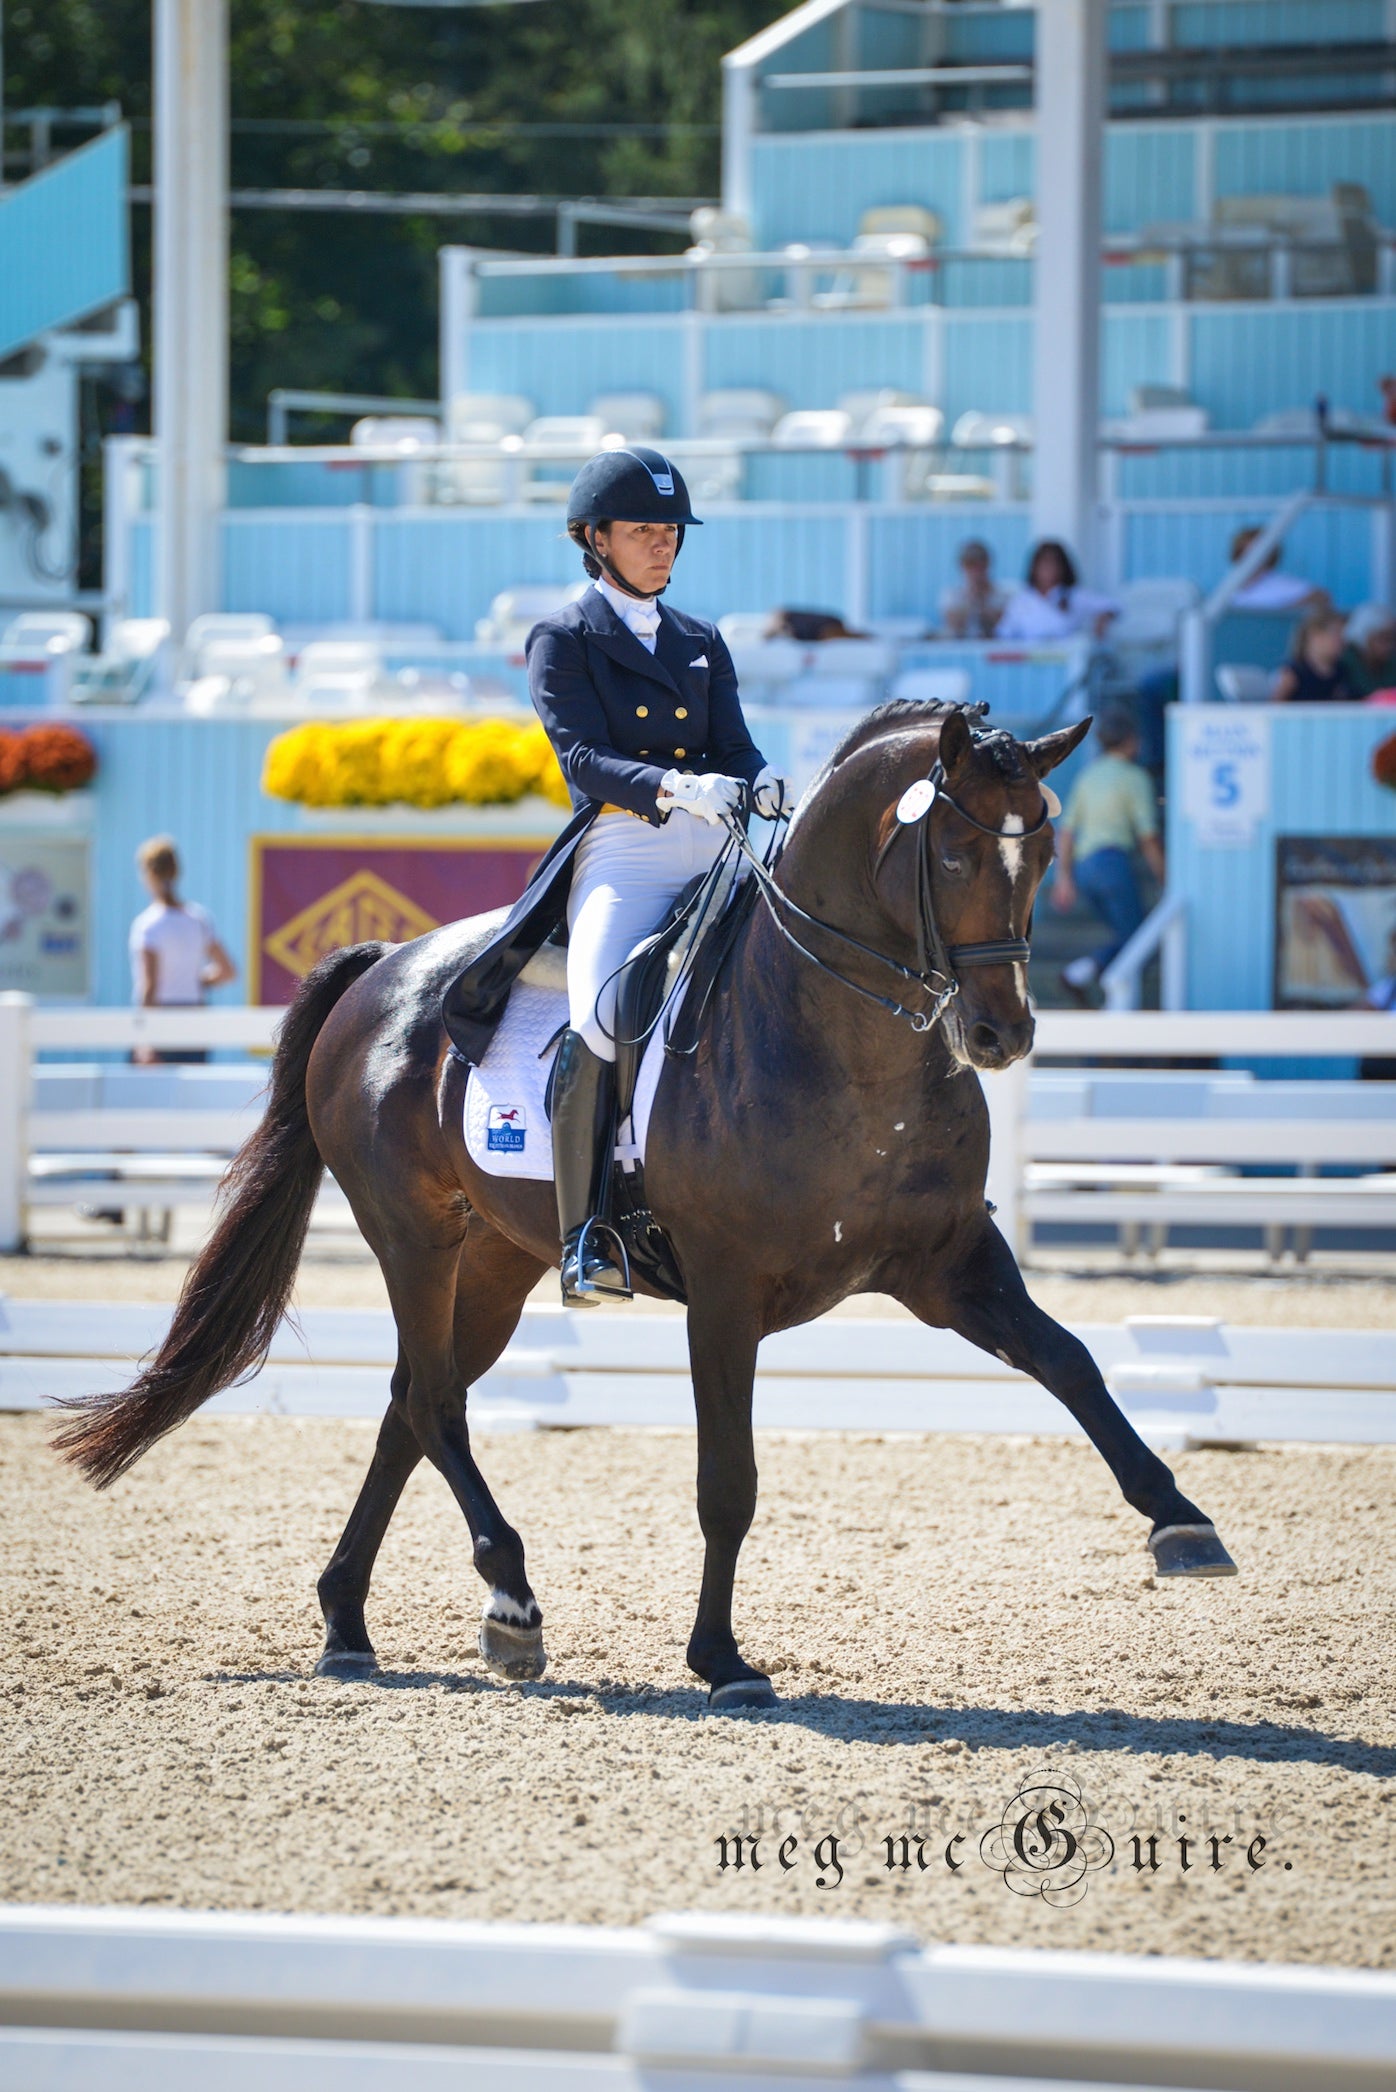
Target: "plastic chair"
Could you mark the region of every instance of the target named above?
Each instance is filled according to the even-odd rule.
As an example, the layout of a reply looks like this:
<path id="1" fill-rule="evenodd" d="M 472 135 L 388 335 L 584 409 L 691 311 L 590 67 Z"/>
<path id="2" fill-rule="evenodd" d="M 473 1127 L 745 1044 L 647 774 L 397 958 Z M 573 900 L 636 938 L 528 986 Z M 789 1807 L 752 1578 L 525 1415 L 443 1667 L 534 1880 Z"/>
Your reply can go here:
<path id="1" fill-rule="evenodd" d="M 354 423 L 350 432 L 350 443 L 355 447 L 386 449 L 407 453 L 436 446 L 441 441 L 441 424 L 432 417 L 405 415 L 375 415 L 362 418 Z"/>
<path id="2" fill-rule="evenodd" d="M 889 695 L 893 700 L 922 703 L 960 704 L 970 696 L 971 678 L 969 671 L 961 666 L 940 668 L 919 668 L 902 671 L 892 682 Z"/>
<path id="3" fill-rule="evenodd" d="M 300 655 L 292 691 L 297 703 L 311 707 L 323 705 L 356 708 L 372 704 L 384 681 L 380 650 L 367 642 L 327 640 L 311 642 Z"/>
<path id="4" fill-rule="evenodd" d="M 1269 671 L 1249 663 L 1219 664 L 1216 669 L 1216 682 L 1224 700 L 1231 703 L 1268 703 L 1273 678 Z"/>
<path id="5" fill-rule="evenodd" d="M 1004 258 L 1025 258 L 1031 256 L 1037 244 L 1038 228 L 1034 200 L 1029 197 L 1018 197 L 999 202 L 979 205 L 974 210 L 971 223 L 970 246 L 976 253 Z"/>
<path id="6" fill-rule="evenodd" d="M 488 615 L 476 622 L 475 637 L 479 643 L 513 651 L 521 648 L 529 632 L 540 619 L 553 614 L 581 596 L 590 584 L 584 581 L 574 584 L 542 584 L 522 585 L 499 593 L 492 600 Z"/>
<path id="7" fill-rule="evenodd" d="M 766 440 L 787 409 L 786 400 L 774 393 L 760 388 L 725 388 L 707 392 L 699 397 L 695 416 L 698 435 L 703 438 Z"/>
<path id="8" fill-rule="evenodd" d="M 447 438 L 452 444 L 493 445 L 502 447 L 511 437 L 516 439 L 535 417 L 534 403 L 522 395 L 458 393 L 449 400 L 447 411 Z M 437 465 L 430 473 L 428 483 L 429 498 L 442 505 L 491 506 L 506 500 L 509 488 L 509 472 L 502 455 L 499 464 L 488 460 L 463 460 Z"/>
<path id="9" fill-rule="evenodd" d="M 761 303 L 758 272 L 754 270 L 719 264 L 709 267 L 713 257 L 744 254 L 753 251 L 750 224 L 743 215 L 714 206 L 700 206 L 692 214 L 689 222 L 694 244 L 686 250 L 686 257 L 697 263 L 694 286 L 694 300 L 697 311 L 708 313 L 754 309 Z"/>
<path id="10" fill-rule="evenodd" d="M 588 409 L 588 415 L 601 421 L 607 433 L 617 433 L 634 442 L 652 443 L 662 436 L 667 418 L 663 399 L 646 391 L 602 395 L 592 400 Z"/>
<path id="11" fill-rule="evenodd" d="M 605 422 L 595 415 L 559 415 L 538 417 L 524 431 L 524 442 L 530 445 L 546 446 L 569 464 L 565 478 L 538 476 L 555 469 L 550 461 L 540 466 L 535 464 L 520 490 L 523 499 L 530 501 L 566 501 L 573 475 L 571 462 L 579 464 L 600 449 L 609 431 Z"/>
<path id="12" fill-rule="evenodd" d="M 771 441 L 780 447 L 807 450 L 845 448 L 851 436 L 853 425 L 851 415 L 836 408 L 817 410 L 797 410 L 784 414 L 771 432 Z"/>
<path id="13" fill-rule="evenodd" d="M 90 620 L 80 612 L 61 610 L 41 610 L 22 613 L 7 626 L 0 643 L 9 648 L 32 650 L 35 654 L 83 653 L 90 644 L 92 629 Z"/>

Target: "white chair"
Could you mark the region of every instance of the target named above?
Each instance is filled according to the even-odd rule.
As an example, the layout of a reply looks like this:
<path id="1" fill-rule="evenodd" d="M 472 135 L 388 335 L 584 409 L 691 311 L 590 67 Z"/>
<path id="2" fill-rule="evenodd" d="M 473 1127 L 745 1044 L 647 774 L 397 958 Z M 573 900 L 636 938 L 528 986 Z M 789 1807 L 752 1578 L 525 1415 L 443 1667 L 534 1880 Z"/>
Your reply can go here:
<path id="1" fill-rule="evenodd" d="M 441 425 L 435 418 L 413 415 L 389 415 L 381 414 L 361 418 L 353 424 L 350 433 L 351 446 L 408 453 L 436 446 L 441 441 Z"/>
<path id="2" fill-rule="evenodd" d="M 761 645 L 769 635 L 772 614 L 768 612 L 726 613 L 717 620 L 718 628 L 729 648 Z"/>
<path id="3" fill-rule="evenodd" d="M 653 443 L 661 437 L 665 429 L 666 413 L 663 399 L 645 391 L 601 395 L 591 401 L 587 414 L 602 422 L 608 434 L 615 433 L 632 442 Z"/>
<path id="4" fill-rule="evenodd" d="M 965 703 L 970 695 L 971 679 L 969 671 L 962 667 L 906 669 L 894 678 L 888 694 L 892 699 L 905 702 L 955 704 Z"/>
<path id="5" fill-rule="evenodd" d="M 1272 678 L 1271 672 L 1250 663 L 1219 664 L 1216 669 L 1216 682 L 1224 700 L 1231 703 L 1264 703 L 1269 701 Z"/>
<path id="6" fill-rule="evenodd" d="M 51 655 L 86 652 L 90 642 L 92 630 L 91 621 L 80 612 L 55 609 L 25 612 L 16 617 L 5 629 L 0 643 L 9 648 L 31 651 L 35 654 Z"/>
<path id="7" fill-rule="evenodd" d="M 440 505 L 492 506 L 504 502 L 510 491 L 510 473 L 502 446 L 519 437 L 535 416 L 534 403 L 521 395 L 471 393 L 454 394 L 447 404 L 447 439 L 451 444 L 490 445 L 502 450 L 499 464 L 487 459 L 453 461 L 436 466 L 428 473 L 427 490 L 430 498 Z"/>
<path id="8" fill-rule="evenodd" d="M 1003 258 L 1025 258 L 1031 256 L 1036 246 L 1038 230 L 1034 201 L 1028 197 L 1017 197 L 1001 202 L 979 205 L 972 212 L 970 246 L 978 254 Z"/>
<path id="9" fill-rule="evenodd" d="M 68 699 L 75 704 L 132 704 L 146 695 L 168 655 L 170 638 L 169 621 L 159 618 L 114 619 L 107 630 L 103 652 L 75 661 Z"/>
<path id="10" fill-rule="evenodd" d="M 887 448 L 930 449 L 940 444 L 944 429 L 944 416 L 941 409 L 923 402 L 915 403 L 890 400 L 873 408 L 854 424 L 854 440 L 856 444 L 878 449 Z"/>
<path id="11" fill-rule="evenodd" d="M 783 415 L 771 432 L 771 442 L 783 448 L 806 450 L 832 450 L 845 448 L 852 434 L 852 418 L 847 412 L 836 409 L 796 410 Z"/>
<path id="12" fill-rule="evenodd" d="M 1116 592 L 1122 609 L 1110 626 L 1109 643 L 1112 650 L 1130 657 L 1157 655 L 1176 660 L 1181 617 L 1200 603 L 1200 589 L 1187 577 L 1152 577 L 1123 584 Z"/>
<path id="13" fill-rule="evenodd" d="M 733 440 L 766 440 L 787 409 L 785 400 L 772 392 L 757 388 L 727 388 L 710 391 L 700 396 L 696 411 L 697 434 L 702 438 Z"/>
<path id="14" fill-rule="evenodd" d="M 729 639 L 728 644 L 739 683 L 744 693 L 754 701 L 760 701 L 759 692 L 766 691 L 768 702 L 779 701 L 783 693 L 802 672 L 811 650 L 790 639 L 782 638 Z"/>
<path id="15" fill-rule="evenodd" d="M 827 639 L 808 651 L 807 672 L 817 679 L 842 679 L 855 676 L 885 683 L 896 672 L 898 659 L 895 645 L 883 639 L 859 637 Z"/>
<path id="16" fill-rule="evenodd" d="M 923 452 L 911 451 L 904 462 L 903 499 L 937 502 L 988 501 L 1001 497 L 1002 490 L 998 482 L 982 474 L 950 473 L 937 470 L 934 458 Z"/>
<path id="17" fill-rule="evenodd" d="M 995 490 L 1002 500 L 1022 499 L 1024 491 L 1020 459 L 1014 446 L 1033 443 L 1033 423 L 1030 415 L 1017 413 L 995 413 L 972 409 L 958 417 L 952 433 L 952 444 L 958 449 L 1000 451 L 1004 454 L 996 461 L 994 474 Z"/>
<path id="18" fill-rule="evenodd" d="M 898 303 L 903 271 L 895 265 L 927 261 L 941 236 L 942 223 L 936 214 L 922 205 L 879 206 L 863 213 L 851 250 L 857 260 L 836 278 L 829 290 L 815 294 L 810 303 L 823 310 L 885 309 Z M 860 266 L 865 259 L 870 264 L 881 262 L 883 266 Z"/>
<path id="19" fill-rule="evenodd" d="M 1209 427 L 1209 413 L 1182 388 L 1165 385 L 1143 384 L 1130 389 L 1128 415 L 1101 425 L 1105 433 L 1145 442 L 1166 442 L 1199 438 Z"/>
<path id="20" fill-rule="evenodd" d="M 716 258 L 751 253 L 752 239 L 749 222 L 743 215 L 714 206 L 701 206 L 693 212 L 689 222 L 694 244 L 686 251 L 686 257 L 697 264 L 694 286 L 696 310 L 707 313 L 754 309 L 760 302 L 759 274 Z"/>
<path id="21" fill-rule="evenodd" d="M 310 643 L 300 653 L 292 692 L 297 702 L 308 707 L 363 708 L 373 704 L 385 683 L 379 647 L 366 642 L 323 640 Z"/>
<path id="22" fill-rule="evenodd" d="M 579 599 L 590 584 L 582 581 L 574 584 L 539 584 L 518 586 L 497 594 L 492 600 L 488 616 L 477 621 L 474 632 L 477 642 L 511 652 L 521 649 L 535 623 Z"/>
<path id="23" fill-rule="evenodd" d="M 575 467 L 598 452 L 609 432 L 605 421 L 594 415 L 558 415 L 538 417 L 524 431 L 524 442 L 531 446 L 546 447 L 564 467 L 564 477 L 555 476 L 557 469 L 551 458 L 544 464 L 533 463 L 519 491 L 526 501 L 566 501 Z"/>
<path id="24" fill-rule="evenodd" d="M 206 647 L 223 643 L 248 644 L 275 633 L 274 619 L 263 613 L 208 613 L 195 618 L 187 628 L 178 680 L 192 682 L 205 672 L 203 657 Z"/>

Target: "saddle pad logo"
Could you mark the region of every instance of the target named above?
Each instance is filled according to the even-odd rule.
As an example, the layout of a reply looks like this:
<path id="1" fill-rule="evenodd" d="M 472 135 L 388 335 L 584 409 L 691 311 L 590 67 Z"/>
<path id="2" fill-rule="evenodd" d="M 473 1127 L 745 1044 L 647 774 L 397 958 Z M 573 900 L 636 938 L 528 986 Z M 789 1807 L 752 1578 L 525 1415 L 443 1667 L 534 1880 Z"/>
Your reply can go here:
<path id="1" fill-rule="evenodd" d="M 495 1152 L 523 1152 L 526 1144 L 526 1114 L 521 1106 L 506 1108 L 491 1106 L 488 1113 L 487 1136 L 487 1150 Z"/>

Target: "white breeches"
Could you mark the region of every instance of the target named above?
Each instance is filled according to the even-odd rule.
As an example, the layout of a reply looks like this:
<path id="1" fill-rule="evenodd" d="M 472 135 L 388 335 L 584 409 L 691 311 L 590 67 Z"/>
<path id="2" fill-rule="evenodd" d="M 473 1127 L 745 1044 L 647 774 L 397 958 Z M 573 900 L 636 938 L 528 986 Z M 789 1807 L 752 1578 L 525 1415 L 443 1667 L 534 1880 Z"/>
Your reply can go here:
<path id="1" fill-rule="evenodd" d="M 661 828 L 618 811 L 600 814 L 578 846 L 568 908 L 568 987 L 571 1025 L 599 1057 L 614 1062 L 616 984 L 612 976 L 636 944 L 657 927 L 668 908 L 691 879 L 709 869 L 727 839 L 725 828 L 710 826 L 677 808 Z"/>

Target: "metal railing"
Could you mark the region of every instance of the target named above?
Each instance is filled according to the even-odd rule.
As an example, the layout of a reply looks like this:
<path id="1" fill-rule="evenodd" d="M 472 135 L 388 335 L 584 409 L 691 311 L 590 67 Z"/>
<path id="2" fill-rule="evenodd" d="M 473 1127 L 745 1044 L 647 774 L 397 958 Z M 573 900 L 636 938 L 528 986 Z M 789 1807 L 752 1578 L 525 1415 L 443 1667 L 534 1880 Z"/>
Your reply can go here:
<path id="1" fill-rule="evenodd" d="M 1107 1011 L 1134 1011 L 1140 1007 L 1144 971 L 1157 953 L 1161 956 L 1161 1007 L 1169 1012 L 1186 1008 L 1187 920 L 1186 902 L 1182 894 L 1165 894 L 1101 975 L 1100 983 Z"/>

